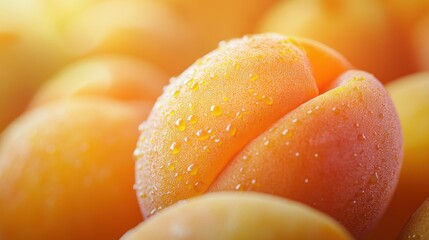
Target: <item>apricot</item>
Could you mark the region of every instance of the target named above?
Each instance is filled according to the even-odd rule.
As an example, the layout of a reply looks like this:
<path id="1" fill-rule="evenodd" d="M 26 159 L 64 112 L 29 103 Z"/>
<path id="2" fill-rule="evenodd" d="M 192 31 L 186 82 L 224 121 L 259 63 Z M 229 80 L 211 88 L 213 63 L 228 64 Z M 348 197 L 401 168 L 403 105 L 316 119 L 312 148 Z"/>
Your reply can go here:
<path id="1" fill-rule="evenodd" d="M 381 221 L 368 237 L 370 239 L 392 239 L 397 237 L 401 228 L 424 200 L 429 197 L 429 151 L 428 147 L 429 141 L 429 100 L 426 95 L 429 91 L 429 72 L 423 72 L 401 78 L 387 85 L 387 88 L 393 100 L 399 115 L 403 131 L 404 139 L 404 158 L 398 186 L 395 192 L 391 203 Z"/>
<path id="2" fill-rule="evenodd" d="M 350 69 L 350 65 L 339 54 L 325 46 L 310 40 L 291 38 L 274 34 L 263 34 L 234 40 L 220 44 L 219 48 L 199 60 L 168 85 L 163 94 L 157 101 L 148 119 L 141 127 L 142 132 L 136 151 L 136 187 L 142 213 L 146 218 L 174 203 L 206 192 L 230 190 L 264 192 L 306 203 L 334 217 L 354 235 L 359 236 L 373 226 L 386 207 L 396 185 L 402 160 L 401 135 L 399 121 L 391 100 L 382 85 L 370 74 Z"/>
<path id="3" fill-rule="evenodd" d="M 180 16 L 190 25 L 196 36 L 199 40 L 197 45 L 192 48 L 199 48 L 199 55 L 195 56 L 195 59 L 200 56 L 214 49 L 221 40 L 239 37 L 253 32 L 253 28 L 266 11 L 279 0 L 237 0 L 233 1 L 225 0 L 208 0 L 204 1 L 196 0 L 154 0 L 157 2 L 163 2 Z"/>
<path id="4" fill-rule="evenodd" d="M 413 40 L 414 52 L 418 61 L 419 65 L 419 68 L 422 70 L 429 71 L 429 17 L 429 10 L 427 16 L 421 19 L 416 26 L 412 35 Z"/>
<path id="5" fill-rule="evenodd" d="M 398 239 L 400 240 L 405 239 L 427 239 L 429 236 L 429 199 L 427 199 L 416 211 L 408 222 L 406 226 L 402 229 L 400 236 Z"/>
<path id="6" fill-rule="evenodd" d="M 133 141 L 137 140 L 136 127 L 143 118 L 130 107 L 122 103 L 105 99 L 93 99 L 89 101 L 81 99 L 72 99 L 52 103 L 26 113 L 5 131 L 0 144 L 0 235 L 5 239 L 108 239 L 117 238 L 141 219 L 132 189 L 133 177 L 130 173 L 134 163 L 130 156 L 133 150 Z M 145 111 L 151 110 L 149 105 Z"/>
<path id="7" fill-rule="evenodd" d="M 157 1 L 126 0 L 122 1 L 109 0 L 94 4 L 80 12 L 70 19 L 63 29 L 64 35 L 72 54 L 76 57 L 88 56 L 94 54 L 122 54 L 137 57 L 145 60 L 161 68 L 165 71 L 171 74 L 176 74 L 182 71 L 198 56 L 195 52 L 197 48 L 198 44 L 197 40 L 191 27 L 177 14 L 167 6 Z"/>
<path id="8" fill-rule="evenodd" d="M 337 0 L 307 0 L 301 1 L 294 0 L 290 1 L 283 1 L 276 5 L 261 21 L 257 28 L 257 32 L 274 32 L 311 38 L 332 47 L 340 52 L 356 67 L 372 73 L 382 82 L 388 82 L 416 70 L 416 64 L 404 37 L 396 33 L 387 10 L 380 2 L 369 0 L 351 0 L 347 1 Z"/>
<path id="9" fill-rule="evenodd" d="M 115 99 L 132 103 L 137 103 L 140 101 L 155 101 L 158 96 L 161 95 L 163 86 L 168 83 L 168 76 L 164 72 L 148 63 L 138 59 L 130 57 L 114 55 L 102 55 L 79 60 L 65 68 L 53 77 L 51 81 L 38 91 L 32 102 L 32 106 L 38 106 L 52 101 L 71 97 L 84 96 L 95 96 Z"/>
<path id="10" fill-rule="evenodd" d="M 345 229 L 330 217 L 302 204 L 272 196 L 253 193 L 213 193 L 195 198 L 174 205 L 128 232 L 121 240 L 160 239 L 199 239 L 203 240 L 214 239 L 288 239 L 352 239 Z"/>
<path id="11" fill-rule="evenodd" d="M 46 16 L 42 5 L 36 1 L 21 1 L 0 1 L 0 9 L 2 9 L 0 16 L 0 122 L 0 133 L 12 121 L 18 116 L 25 111 L 28 103 L 39 86 L 55 72 L 65 64 L 68 58 L 67 52 L 62 44 L 62 40 L 49 20 Z"/>

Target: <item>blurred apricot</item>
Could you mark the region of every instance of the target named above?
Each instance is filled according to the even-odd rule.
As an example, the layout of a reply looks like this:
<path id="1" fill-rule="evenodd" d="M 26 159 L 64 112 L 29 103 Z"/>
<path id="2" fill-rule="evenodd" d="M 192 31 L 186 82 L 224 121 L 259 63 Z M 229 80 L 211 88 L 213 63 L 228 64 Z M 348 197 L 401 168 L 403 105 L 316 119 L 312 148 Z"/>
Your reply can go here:
<path id="1" fill-rule="evenodd" d="M 32 102 L 32 106 L 38 106 L 48 102 L 65 98 L 81 96 L 95 96 L 111 98 L 123 101 L 133 102 L 146 101 L 155 101 L 157 97 L 161 95 L 163 86 L 168 83 L 168 75 L 163 72 L 159 69 L 144 61 L 130 57 L 115 55 L 101 55 L 82 59 L 68 66 L 54 76 L 51 81 L 38 91 Z"/>
<path id="2" fill-rule="evenodd" d="M 398 185 L 391 203 L 381 221 L 368 237 L 368 239 L 393 239 L 397 237 L 402 227 L 414 212 L 425 199 L 429 197 L 429 101 L 427 94 L 429 91 L 429 72 L 424 72 L 400 78 L 386 86 L 394 102 L 399 115 L 403 131 L 404 139 L 404 156 L 403 165 Z"/>
<path id="3" fill-rule="evenodd" d="M 154 0 L 157 2 L 162 2 L 172 9 L 190 25 L 198 38 L 198 43 L 193 48 L 199 48 L 199 55 L 195 56 L 196 58 L 214 49 L 220 41 L 227 39 L 239 37 L 253 32 L 254 27 L 259 20 L 272 5 L 280 0 L 236 0 L 232 1 L 226 0 L 207 0 L 203 1 L 197 0 Z"/>
<path id="4" fill-rule="evenodd" d="M 61 38 L 48 17 L 43 6 L 39 1 L 33 0 L 18 0 L 14 1 L 0 1 L 0 40 L 0 132 L 12 121 L 24 111 L 28 103 L 39 86 L 57 70 L 66 63 L 68 56 Z"/>
<path id="5" fill-rule="evenodd" d="M 345 229 L 331 218 L 307 206 L 291 201 L 264 194 L 248 193 L 213 193 L 192 199 L 174 205 L 130 231 L 120 239 L 124 240 L 163 239 L 180 240 L 178 239 L 196 240 L 223 239 L 227 240 L 244 239 L 252 240 L 303 239 L 352 239 Z"/>
<path id="6" fill-rule="evenodd" d="M 429 199 L 427 199 L 416 211 L 410 219 L 407 224 L 402 230 L 400 235 L 398 239 L 400 240 L 411 239 L 427 239 L 429 236 Z"/>
<path id="7" fill-rule="evenodd" d="M 413 40 L 414 52 L 418 61 L 420 69 L 422 70 L 429 71 L 429 10 L 427 16 L 421 19 L 418 23 L 414 29 L 414 32 L 412 36 Z"/>
<path id="8" fill-rule="evenodd" d="M 401 135 L 398 117 L 387 93 L 383 87 L 372 75 L 359 71 L 348 71 L 350 67 L 346 60 L 333 50 L 314 41 L 287 37 L 274 34 L 267 34 L 247 37 L 220 44 L 219 48 L 200 59 L 171 83 L 157 101 L 148 119 L 141 127 L 142 132 L 135 154 L 138 160 L 136 164 L 136 184 L 142 213 L 147 217 L 174 203 L 206 192 L 230 190 L 264 192 L 303 202 L 331 215 L 356 236 L 360 236 L 374 225 L 386 208 L 396 186 L 402 159 Z"/>
<path id="9" fill-rule="evenodd" d="M 263 32 L 274 32 L 311 38 L 332 47 L 340 52 L 357 68 L 373 73 L 380 81 L 385 83 L 403 75 L 411 73 L 417 69 L 409 47 L 406 43 L 404 36 L 400 37 L 395 32 L 394 26 L 390 19 L 389 13 L 381 3 L 371 0 L 292 0 L 281 2 L 272 9 L 261 22 L 256 31 Z"/>
<path id="10" fill-rule="evenodd" d="M 76 57 L 86 56 L 98 53 L 109 54 L 122 54 L 137 57 L 153 64 L 159 67 L 170 74 L 175 74 L 184 70 L 196 57 L 198 42 L 191 27 L 177 14 L 162 2 L 154 1 L 126 0 L 119 1 L 109 0 L 94 4 L 77 14 L 64 27 L 64 34 L 71 52 Z"/>

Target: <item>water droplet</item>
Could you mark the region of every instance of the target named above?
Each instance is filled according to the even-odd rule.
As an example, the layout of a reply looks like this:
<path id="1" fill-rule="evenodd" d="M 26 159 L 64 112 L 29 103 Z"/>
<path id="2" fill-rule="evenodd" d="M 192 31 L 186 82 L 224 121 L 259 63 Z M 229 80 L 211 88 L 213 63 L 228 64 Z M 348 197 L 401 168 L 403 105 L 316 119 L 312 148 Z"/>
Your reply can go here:
<path id="1" fill-rule="evenodd" d="M 371 176 L 370 181 L 370 183 L 373 185 L 377 184 L 379 177 L 377 172 L 373 172 L 375 173 Z"/>
<path id="2" fill-rule="evenodd" d="M 198 172 L 199 169 L 193 164 L 192 164 L 188 166 L 187 170 L 191 176 L 195 176 Z"/>
<path id="3" fill-rule="evenodd" d="M 180 90 L 176 90 L 175 92 L 174 90 L 173 97 L 178 97 L 180 93 Z"/>
<path id="4" fill-rule="evenodd" d="M 247 155 L 243 155 L 242 158 L 243 161 L 247 161 L 251 158 Z"/>
<path id="5" fill-rule="evenodd" d="M 297 119 L 294 119 L 293 118 L 292 123 L 296 123 L 300 120 Z"/>
<path id="6" fill-rule="evenodd" d="M 180 145 L 177 143 L 175 142 L 174 141 L 170 147 L 171 152 L 172 150 L 172 154 L 176 155 L 177 154 L 179 153 L 181 149 L 180 150 Z"/>
<path id="7" fill-rule="evenodd" d="M 180 131 L 184 131 L 186 129 L 186 125 L 185 121 L 181 118 L 180 118 L 176 120 L 175 123 L 176 128 Z"/>
<path id="8" fill-rule="evenodd" d="M 307 114 L 311 114 L 312 112 L 312 110 L 308 110 L 307 113 Z"/>
<path id="9" fill-rule="evenodd" d="M 190 89 L 193 91 L 195 91 L 199 89 L 199 83 L 197 82 L 195 82 L 190 85 Z"/>
<path id="10" fill-rule="evenodd" d="M 360 124 L 359 123 L 355 123 L 355 127 L 358 128 L 360 127 Z"/>
<path id="11" fill-rule="evenodd" d="M 336 111 L 336 107 L 333 107 L 332 110 L 334 113 Z"/>
<path id="12" fill-rule="evenodd" d="M 256 184 L 256 179 L 252 179 L 251 182 L 252 185 Z"/>
<path id="13" fill-rule="evenodd" d="M 305 184 L 308 184 L 309 183 L 309 179 L 307 178 L 305 178 L 304 181 Z"/>
<path id="14" fill-rule="evenodd" d="M 362 141 L 366 140 L 366 138 L 365 134 L 359 134 L 357 138 L 358 138 L 358 140 Z"/>
<path id="15" fill-rule="evenodd" d="M 251 81 L 255 81 L 258 80 L 259 76 L 260 75 L 254 74 L 250 74 L 249 76 L 249 80 Z"/>
<path id="16" fill-rule="evenodd" d="M 272 105 L 274 101 L 273 100 L 271 97 L 267 97 L 264 95 L 263 94 L 262 101 L 263 99 L 265 103 L 270 106 L 271 105 Z"/>
<path id="17" fill-rule="evenodd" d="M 167 167 L 170 171 L 174 171 L 175 170 L 175 166 L 174 163 L 169 163 L 168 162 Z"/>
<path id="18" fill-rule="evenodd" d="M 212 105 L 210 108 L 211 111 L 214 116 L 218 116 L 222 114 L 222 109 L 218 106 L 216 105 Z"/>
<path id="19" fill-rule="evenodd" d="M 315 106 L 314 110 L 315 109 L 316 110 L 320 109 L 320 106 Z"/>
<path id="20" fill-rule="evenodd" d="M 198 192 L 202 192 L 204 190 L 205 184 L 203 182 L 199 181 L 197 181 L 194 185 L 194 189 Z"/>
<path id="21" fill-rule="evenodd" d="M 226 128 L 226 130 L 231 136 L 235 136 L 235 135 L 237 131 L 237 129 L 230 124 L 228 124 Z"/>
<path id="22" fill-rule="evenodd" d="M 298 153 L 297 151 L 295 154 L 296 157 L 299 157 L 300 155 L 299 151 Z"/>
<path id="23" fill-rule="evenodd" d="M 317 154 L 316 152 L 314 155 L 315 158 L 318 158 L 319 156 L 318 152 Z"/>
<path id="24" fill-rule="evenodd" d="M 205 152 L 209 153 L 210 151 L 211 150 L 207 147 L 209 146 L 204 146 L 203 149 Z"/>
<path id="25" fill-rule="evenodd" d="M 282 135 L 285 135 L 283 136 L 287 135 L 287 134 L 289 131 L 290 130 L 286 129 L 282 131 Z"/>
<path id="26" fill-rule="evenodd" d="M 265 140 L 264 143 L 265 146 L 267 146 L 271 143 L 270 142 L 269 140 Z"/>
<path id="27" fill-rule="evenodd" d="M 235 187 L 235 190 L 240 190 L 241 188 L 241 184 L 237 184 Z"/>
<path id="28" fill-rule="evenodd" d="M 201 130 L 197 131 L 196 135 L 198 138 L 198 140 L 202 141 L 207 139 L 209 136 L 209 135 L 206 130 Z"/>
<path id="29" fill-rule="evenodd" d="M 134 152 L 134 156 L 137 157 L 139 157 L 143 155 L 143 151 L 141 149 L 137 148 L 136 148 Z"/>
<path id="30" fill-rule="evenodd" d="M 197 118 L 193 115 L 189 115 L 187 119 L 190 124 L 194 124 L 197 123 Z"/>

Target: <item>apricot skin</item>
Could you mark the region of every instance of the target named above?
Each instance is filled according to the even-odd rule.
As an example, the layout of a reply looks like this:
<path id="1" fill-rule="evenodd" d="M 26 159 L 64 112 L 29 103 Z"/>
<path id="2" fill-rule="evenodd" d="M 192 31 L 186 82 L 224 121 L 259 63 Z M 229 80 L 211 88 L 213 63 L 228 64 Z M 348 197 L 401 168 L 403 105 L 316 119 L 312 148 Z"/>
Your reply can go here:
<path id="1" fill-rule="evenodd" d="M 402 140 L 398 117 L 391 101 L 383 86 L 372 75 L 358 71 L 347 71 L 347 63 L 335 54 L 330 58 L 326 57 L 332 50 L 308 40 L 295 39 L 273 34 L 264 34 L 231 41 L 199 60 L 169 85 L 157 102 L 148 119 L 142 126 L 142 133 L 136 151 L 136 185 L 142 213 L 147 217 L 178 201 L 211 191 L 235 190 L 264 192 L 301 201 L 331 215 L 347 228 L 356 238 L 362 236 L 380 218 L 390 199 L 397 182 L 402 158 Z M 322 60 L 330 59 L 333 64 L 329 74 L 320 70 L 321 66 L 327 66 Z"/>
<path id="2" fill-rule="evenodd" d="M 174 240 L 185 239 L 189 240 L 230 239 L 268 240 L 285 239 L 352 239 L 345 229 L 329 217 L 306 206 L 295 202 L 263 194 L 249 193 L 213 193 L 194 198 L 174 205 L 128 232 L 121 240 L 162 239 L 169 239 Z"/>
<path id="3" fill-rule="evenodd" d="M 4 133 L 0 142 L 0 236 L 7 240 L 30 239 L 107 239 L 118 238 L 128 229 L 142 220 L 132 187 L 133 179 L 132 171 L 134 163 L 131 157 L 134 145 L 137 140 L 136 127 L 145 118 L 128 105 L 113 100 L 90 98 L 92 99 L 70 99 L 47 104 L 26 113 L 9 127 Z M 150 104 L 146 108 L 146 114 L 150 111 Z"/>
<path id="4" fill-rule="evenodd" d="M 385 214 L 375 229 L 369 234 L 368 239 L 392 239 L 397 237 L 401 228 L 424 200 L 429 197 L 429 151 L 428 147 L 429 143 L 429 101 L 427 95 L 429 91 L 429 72 L 422 72 L 401 78 L 387 85 L 387 89 L 389 92 L 397 109 L 403 131 L 404 139 L 404 158 L 398 185 L 393 197 L 392 201 Z"/>
<path id="5" fill-rule="evenodd" d="M 153 102 L 162 92 L 162 87 L 168 83 L 168 76 L 159 69 L 144 61 L 135 58 L 117 55 L 100 55 L 95 57 L 85 58 L 75 62 L 66 67 L 52 77 L 50 81 L 41 88 L 31 102 L 32 107 L 39 106 L 49 102 L 72 97 L 93 96 L 114 99 L 130 103 L 142 101 L 146 101 Z"/>
<path id="6" fill-rule="evenodd" d="M 429 199 L 427 199 L 416 211 L 409 220 L 407 224 L 402 230 L 398 239 L 400 240 L 411 239 L 427 239 L 429 236 Z"/>

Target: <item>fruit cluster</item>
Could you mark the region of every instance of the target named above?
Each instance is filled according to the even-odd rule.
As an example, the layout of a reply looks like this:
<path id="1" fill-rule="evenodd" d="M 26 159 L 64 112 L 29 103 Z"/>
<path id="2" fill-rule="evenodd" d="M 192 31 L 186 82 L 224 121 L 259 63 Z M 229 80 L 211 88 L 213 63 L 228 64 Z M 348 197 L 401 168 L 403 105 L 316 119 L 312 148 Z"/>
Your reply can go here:
<path id="1" fill-rule="evenodd" d="M 130 240 L 153 239 L 391 239 L 429 238 L 429 0 L 88 0 L 57 1 L 41 0 L 5 0 L 0 2 L 0 240 L 43 239 L 117 239 Z"/>

